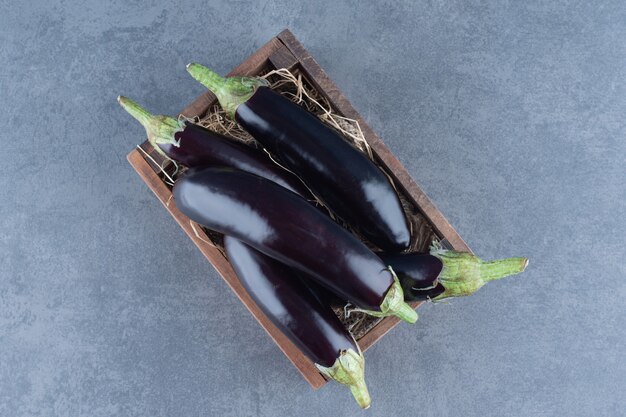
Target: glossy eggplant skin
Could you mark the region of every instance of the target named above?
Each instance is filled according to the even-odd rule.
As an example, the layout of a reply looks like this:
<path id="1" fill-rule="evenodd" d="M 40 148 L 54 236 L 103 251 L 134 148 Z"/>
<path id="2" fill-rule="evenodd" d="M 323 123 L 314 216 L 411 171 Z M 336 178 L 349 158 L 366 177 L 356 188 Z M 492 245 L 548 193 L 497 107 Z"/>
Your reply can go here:
<path id="1" fill-rule="evenodd" d="M 411 280 L 413 288 L 423 288 L 432 286 L 441 272 L 443 267 L 442 261 L 438 258 L 432 255 L 424 253 L 390 254 L 386 253 L 377 253 L 384 263 L 391 266 L 399 279 L 406 279 Z"/>
<path id="2" fill-rule="evenodd" d="M 312 199 L 311 194 L 301 180 L 286 170 L 281 168 L 275 164 L 262 152 L 242 143 L 191 123 L 186 123 L 183 130 L 175 133 L 174 137 L 179 146 L 169 143 L 158 145 L 163 152 L 172 159 L 188 167 L 209 166 L 228 166 L 263 177 L 275 182 L 288 189 L 301 195 L 305 198 Z"/>
<path id="3" fill-rule="evenodd" d="M 380 306 L 393 282 L 393 277 L 380 259 L 355 237 L 299 196 L 270 181 L 248 173 L 227 168 L 207 168 L 199 170 L 192 170 L 176 182 L 173 193 L 177 207 L 191 219 L 208 228 L 240 240 L 267 255 L 306 273 L 342 298 L 364 309 L 380 311 Z"/>
<path id="4" fill-rule="evenodd" d="M 355 353 L 359 351 L 352 337 L 345 329 L 329 305 L 323 304 L 312 290 L 295 276 L 292 269 L 278 261 L 265 255 L 233 237 L 225 236 L 224 243 L 226 254 L 240 281 L 257 305 L 278 328 L 315 363 L 329 368 L 333 365 L 342 350 L 353 349 Z"/>
<path id="5" fill-rule="evenodd" d="M 295 274 L 311 291 L 320 303 L 327 305 L 333 308 L 342 308 L 349 302 L 343 300 L 334 293 L 318 283 L 316 280 L 307 274 L 297 269 L 291 269 Z"/>
<path id="6" fill-rule="evenodd" d="M 443 264 L 440 259 L 432 255 L 425 253 L 391 254 L 385 253 L 378 253 L 378 255 L 383 261 L 387 265 L 391 266 L 398 278 L 403 289 L 405 300 L 410 301 L 419 301 L 434 297 L 445 291 L 442 285 L 437 283 L 437 279 L 443 268 Z"/>
<path id="7" fill-rule="evenodd" d="M 246 102 L 238 106 L 235 115 L 236 121 L 273 154 L 277 156 L 283 164 L 301 178 L 316 195 L 336 214 L 359 231 L 375 245 L 388 252 L 398 252 L 406 249 L 410 242 L 410 230 L 399 199 L 386 175 L 369 159 L 316 117 L 301 107 L 266 87 L 260 87 Z"/>

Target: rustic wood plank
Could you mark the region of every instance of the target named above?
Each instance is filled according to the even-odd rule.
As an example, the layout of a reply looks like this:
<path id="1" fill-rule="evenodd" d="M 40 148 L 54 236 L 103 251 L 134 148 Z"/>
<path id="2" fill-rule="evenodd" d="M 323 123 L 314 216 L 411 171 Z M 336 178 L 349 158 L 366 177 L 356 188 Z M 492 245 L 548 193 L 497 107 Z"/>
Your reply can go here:
<path id="1" fill-rule="evenodd" d="M 230 264 L 221 252 L 210 244 L 208 237 L 198 225 L 194 228 L 190 219 L 177 209 L 170 190 L 160 179 L 138 150 L 134 150 L 127 157 L 128 161 L 180 226 L 227 283 L 230 288 L 265 330 L 313 388 L 318 389 L 327 382 L 317 370 L 312 362 L 265 316 L 246 291 L 237 278 Z"/>
<path id="2" fill-rule="evenodd" d="M 275 69 L 279 69 L 284 68 L 290 70 L 298 63 L 297 59 L 285 45 L 281 43 L 280 47 L 269 56 L 269 61 Z"/>

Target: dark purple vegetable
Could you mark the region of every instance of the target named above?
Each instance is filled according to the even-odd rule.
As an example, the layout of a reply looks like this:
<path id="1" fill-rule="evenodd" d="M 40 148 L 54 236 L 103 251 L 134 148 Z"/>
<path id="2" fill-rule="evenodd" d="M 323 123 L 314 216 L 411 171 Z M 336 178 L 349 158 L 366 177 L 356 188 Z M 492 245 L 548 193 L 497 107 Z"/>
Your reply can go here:
<path id="1" fill-rule="evenodd" d="M 341 308 L 345 307 L 348 302 L 345 300 L 343 300 L 333 292 L 325 287 L 319 284 L 316 280 L 305 273 L 301 271 L 296 269 L 292 269 L 297 277 L 307 286 L 316 297 L 320 303 L 330 306 L 334 308 Z"/>
<path id="2" fill-rule="evenodd" d="M 385 251 L 398 252 L 406 249 L 410 242 L 410 230 L 397 194 L 385 174 L 365 155 L 356 149 L 332 129 L 306 110 L 266 87 L 263 79 L 242 77 L 224 78 L 198 64 L 190 64 L 187 68 L 191 75 L 214 93 L 226 111 L 261 144 L 280 159 L 281 163 L 298 175 L 317 196 L 336 214 L 360 232 L 370 241 Z"/>
<path id="3" fill-rule="evenodd" d="M 301 195 L 305 198 L 313 199 L 305 185 L 293 174 L 273 163 L 268 157 L 258 150 L 195 124 L 177 120 L 169 116 L 153 115 L 133 101 L 125 97 L 119 96 L 118 100 L 122 107 L 135 118 L 145 127 L 148 138 L 153 147 L 170 158 L 188 167 L 205 166 L 211 165 L 218 166 L 227 166 L 249 172 L 275 182 L 288 189 Z"/>
<path id="4" fill-rule="evenodd" d="M 191 219 L 211 229 L 234 237 L 291 267 L 301 270 L 344 299 L 350 301 L 367 313 L 377 316 L 395 315 L 408 322 L 414 322 L 417 318 L 415 311 L 404 301 L 400 284 L 380 259 L 355 237 L 299 196 L 268 180 L 243 172 L 225 168 L 207 168 L 197 171 L 193 170 L 175 183 L 173 194 L 178 208 Z"/>
<path id="5" fill-rule="evenodd" d="M 426 288 L 433 287 L 443 267 L 442 261 L 433 255 L 427 254 L 396 254 L 378 253 L 379 256 L 386 265 L 390 265 L 396 274 L 403 288 Z M 407 294 L 404 295 L 406 300 Z"/>
<path id="6" fill-rule="evenodd" d="M 443 249 L 438 244 L 434 244 L 429 254 L 379 254 L 383 261 L 393 269 L 396 274 L 403 289 L 405 300 L 410 301 L 420 301 L 429 299 L 436 301 L 447 298 L 471 295 L 488 282 L 523 272 L 528 264 L 528 259 L 523 257 L 509 258 L 486 262 L 471 253 Z"/>
<path id="7" fill-rule="evenodd" d="M 328 304 L 323 304 L 318 297 L 305 283 L 298 279 L 294 270 L 276 260 L 271 258 L 230 236 L 225 236 L 224 243 L 226 254 L 240 281 L 257 305 L 274 324 L 308 357 L 312 360 L 323 374 L 349 387 L 361 408 L 369 408 L 370 399 L 364 379 L 364 358 L 354 339 L 345 329 Z"/>

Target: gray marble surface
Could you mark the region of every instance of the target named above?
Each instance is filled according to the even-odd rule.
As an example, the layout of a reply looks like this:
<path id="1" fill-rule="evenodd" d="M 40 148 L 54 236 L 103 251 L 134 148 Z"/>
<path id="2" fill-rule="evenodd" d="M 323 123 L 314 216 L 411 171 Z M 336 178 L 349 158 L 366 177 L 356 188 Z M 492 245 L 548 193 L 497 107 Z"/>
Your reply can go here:
<path id="1" fill-rule="evenodd" d="M 204 90 L 185 73 L 184 64 L 195 59 L 224 73 L 285 27 L 292 29 L 476 252 L 486 258 L 524 255 L 532 259 L 525 275 L 489 285 L 471 298 L 423 307 L 416 326 L 401 325 L 367 353 L 367 377 L 374 402 L 369 416 L 626 416 L 625 252 L 626 220 L 626 7 L 623 1 L 416 2 L 306 1 L 216 2 L 38 1 L 16 2 L 0 0 L 0 251 L 0 416 L 361 416 L 347 390 L 332 384 L 314 393 L 125 162 L 125 155 L 144 137 L 141 129 L 114 101 L 119 93 L 135 98 L 155 112 L 174 114 Z"/>

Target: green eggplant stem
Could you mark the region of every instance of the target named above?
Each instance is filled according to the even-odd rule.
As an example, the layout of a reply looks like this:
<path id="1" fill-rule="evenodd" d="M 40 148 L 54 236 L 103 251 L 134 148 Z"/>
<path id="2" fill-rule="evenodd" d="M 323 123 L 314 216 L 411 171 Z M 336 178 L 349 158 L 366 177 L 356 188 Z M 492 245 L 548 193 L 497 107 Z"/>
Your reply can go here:
<path id="1" fill-rule="evenodd" d="M 512 258 L 509 258 L 487 262 L 483 262 L 480 267 L 482 277 L 485 282 L 487 282 L 503 278 L 508 276 L 517 274 L 523 272 L 527 266 L 529 262 L 527 258 L 519 257 Z"/>
<path id="2" fill-rule="evenodd" d="M 371 401 L 364 377 L 364 358 L 361 351 L 356 352 L 351 349 L 340 352 L 339 356 L 331 367 L 325 367 L 318 364 L 315 364 L 319 371 L 326 377 L 349 387 L 356 401 L 361 408 L 366 409 L 370 407 Z"/>
<path id="3" fill-rule="evenodd" d="M 213 93 L 217 98 L 222 107 L 230 117 L 234 119 L 236 110 L 239 105 L 244 103 L 253 95 L 257 88 L 270 85 L 265 79 L 254 77 L 223 77 L 207 68 L 197 63 L 189 63 L 186 68 L 190 75 Z"/>
<path id="4" fill-rule="evenodd" d="M 143 107 L 134 101 L 126 97 L 122 96 L 118 96 L 117 101 L 125 110 L 145 127 L 145 126 L 150 124 L 154 118 L 154 115 L 149 112 Z"/>
<path id="5" fill-rule="evenodd" d="M 432 301 L 436 301 L 454 297 L 468 296 L 474 293 L 488 282 L 523 272 L 529 263 L 528 258 L 520 257 L 509 258 L 486 262 L 471 253 L 443 249 L 434 244 L 429 253 L 442 261 L 443 267 L 438 280 L 446 290 Z"/>
<path id="6" fill-rule="evenodd" d="M 145 128 L 149 143 L 159 152 L 163 153 L 158 144 L 171 144 L 175 146 L 179 146 L 179 142 L 175 138 L 175 134 L 184 129 L 184 122 L 173 118 L 169 116 L 159 115 L 153 115 L 144 108 L 134 101 L 126 97 L 118 96 L 118 103 Z"/>
<path id="7" fill-rule="evenodd" d="M 375 317 L 395 316 L 402 320 L 412 324 L 416 322 L 418 318 L 418 316 L 414 308 L 404 301 L 404 293 L 399 280 L 393 269 L 389 265 L 388 269 L 393 274 L 393 283 L 387 292 L 380 306 L 380 311 L 370 310 L 356 309 L 353 311 L 359 311 Z"/>

